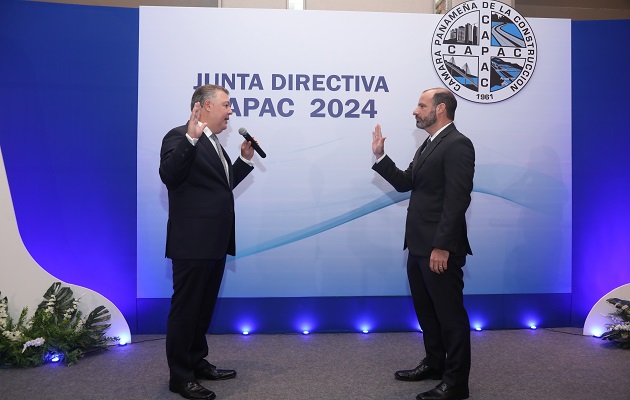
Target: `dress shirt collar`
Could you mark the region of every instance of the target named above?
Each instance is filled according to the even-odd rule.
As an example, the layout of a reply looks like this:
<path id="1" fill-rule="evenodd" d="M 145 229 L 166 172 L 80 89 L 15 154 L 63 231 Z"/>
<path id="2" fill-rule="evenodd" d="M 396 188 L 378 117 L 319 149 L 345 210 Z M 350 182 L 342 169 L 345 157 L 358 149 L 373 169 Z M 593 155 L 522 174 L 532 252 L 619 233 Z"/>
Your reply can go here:
<path id="1" fill-rule="evenodd" d="M 432 141 L 445 129 L 452 124 L 453 124 L 454 121 L 451 121 L 451 122 L 447 124 L 437 131 L 433 136 L 429 136 L 429 140 Z"/>

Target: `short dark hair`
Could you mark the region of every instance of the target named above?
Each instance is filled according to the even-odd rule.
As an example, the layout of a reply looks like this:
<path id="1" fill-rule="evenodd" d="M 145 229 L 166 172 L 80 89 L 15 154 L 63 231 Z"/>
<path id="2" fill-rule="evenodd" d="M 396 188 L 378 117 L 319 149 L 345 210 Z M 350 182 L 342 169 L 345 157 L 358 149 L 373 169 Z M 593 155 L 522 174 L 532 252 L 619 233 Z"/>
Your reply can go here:
<path id="1" fill-rule="evenodd" d="M 455 120 L 455 113 L 457 106 L 457 102 L 456 98 L 452 92 L 446 89 L 440 88 L 430 89 L 435 91 L 433 95 L 433 103 L 434 107 L 441 103 L 445 104 L 447 118 L 451 120 Z"/>
<path id="2" fill-rule="evenodd" d="M 191 111 L 194 107 L 194 104 L 198 102 L 203 106 L 204 102 L 207 100 L 214 100 L 218 91 L 221 91 L 229 95 L 229 91 L 222 86 L 216 85 L 209 84 L 198 87 L 192 95 L 191 104 Z"/>

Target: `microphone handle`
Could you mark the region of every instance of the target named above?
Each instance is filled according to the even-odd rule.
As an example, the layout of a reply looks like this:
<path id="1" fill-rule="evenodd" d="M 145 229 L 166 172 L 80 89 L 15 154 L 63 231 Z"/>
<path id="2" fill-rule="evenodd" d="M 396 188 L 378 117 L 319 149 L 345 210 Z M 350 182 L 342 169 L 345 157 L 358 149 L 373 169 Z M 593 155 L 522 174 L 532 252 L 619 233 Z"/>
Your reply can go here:
<path id="1" fill-rule="evenodd" d="M 242 136 L 246 139 L 246 140 L 250 142 L 255 151 L 261 156 L 259 157 L 265 158 L 266 154 L 248 132 Z"/>

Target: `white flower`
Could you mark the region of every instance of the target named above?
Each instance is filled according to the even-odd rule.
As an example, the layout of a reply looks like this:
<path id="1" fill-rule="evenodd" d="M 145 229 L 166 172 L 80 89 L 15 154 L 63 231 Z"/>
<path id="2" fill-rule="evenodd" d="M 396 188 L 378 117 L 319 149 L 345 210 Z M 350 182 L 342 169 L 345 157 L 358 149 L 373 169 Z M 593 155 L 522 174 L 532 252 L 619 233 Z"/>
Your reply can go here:
<path id="1" fill-rule="evenodd" d="M 36 339 L 28 341 L 25 343 L 23 348 L 22 353 L 29 347 L 33 346 L 38 347 L 45 343 L 45 339 L 41 337 Z"/>
<path id="2" fill-rule="evenodd" d="M 5 301 L 3 300 L 1 301 L 0 302 L 0 318 L 6 318 L 8 314 L 7 313 L 7 305 Z"/>
<path id="3" fill-rule="evenodd" d="M 51 295 L 50 299 L 47 302 L 47 307 L 49 308 L 53 308 L 55 304 L 56 300 L 56 299 L 55 295 Z"/>
<path id="4" fill-rule="evenodd" d="M 8 316 L 7 307 L 7 302 L 6 298 L 4 298 L 0 300 L 0 329 L 4 329 L 6 326 Z"/>
<path id="5" fill-rule="evenodd" d="M 22 333 L 18 331 L 4 331 L 3 334 L 6 337 L 10 340 L 13 341 L 20 341 L 18 340 L 22 337 Z"/>
<path id="6" fill-rule="evenodd" d="M 630 322 L 627 322 L 623 323 L 623 322 L 620 324 L 614 325 L 609 329 L 612 331 L 629 331 L 630 333 Z"/>

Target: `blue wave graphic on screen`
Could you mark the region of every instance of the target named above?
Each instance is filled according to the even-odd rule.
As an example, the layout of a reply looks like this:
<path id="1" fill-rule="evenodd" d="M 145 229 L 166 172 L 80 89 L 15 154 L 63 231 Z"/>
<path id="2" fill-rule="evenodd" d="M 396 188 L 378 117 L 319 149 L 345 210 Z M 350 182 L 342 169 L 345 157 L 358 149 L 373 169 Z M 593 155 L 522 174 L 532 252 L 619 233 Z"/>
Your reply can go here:
<path id="1" fill-rule="evenodd" d="M 502 164 L 488 164 L 476 167 L 476 172 L 474 182 L 474 192 L 485 194 L 500 198 L 529 209 L 548 215 L 557 215 L 562 213 L 562 209 L 570 200 L 570 191 L 566 183 L 554 177 L 531 168 Z"/>
<path id="2" fill-rule="evenodd" d="M 500 198 L 526 208 L 550 215 L 556 215 L 562 212 L 562 208 L 569 199 L 569 191 L 565 183 L 553 177 L 530 168 L 500 164 L 488 164 L 476 167 L 473 192 L 480 193 Z M 256 246 L 240 251 L 237 256 L 227 258 L 232 259 L 242 258 L 268 250 L 286 245 L 324 232 L 381 209 L 410 198 L 410 192 L 400 193 L 395 191 L 391 191 L 378 198 L 350 211 L 330 219 L 262 243 Z"/>
<path id="3" fill-rule="evenodd" d="M 234 259 L 242 258 L 271 249 L 295 242 L 334 228 L 358 218 L 383 208 L 408 199 L 411 192 L 401 193 L 392 191 L 362 206 L 333 218 L 327 220 L 300 230 L 286 234 L 272 240 L 265 242 L 253 247 L 238 252 L 237 256 L 229 258 Z"/>

